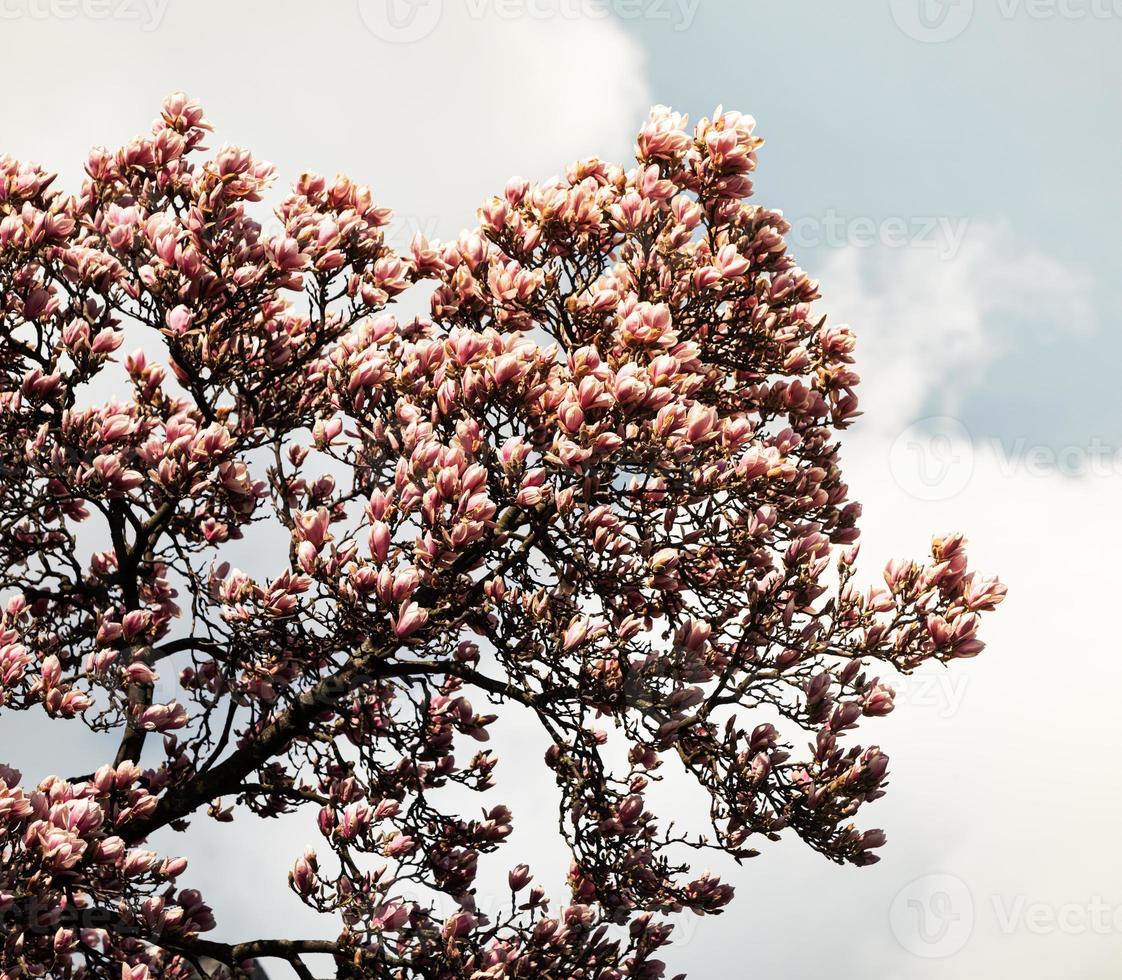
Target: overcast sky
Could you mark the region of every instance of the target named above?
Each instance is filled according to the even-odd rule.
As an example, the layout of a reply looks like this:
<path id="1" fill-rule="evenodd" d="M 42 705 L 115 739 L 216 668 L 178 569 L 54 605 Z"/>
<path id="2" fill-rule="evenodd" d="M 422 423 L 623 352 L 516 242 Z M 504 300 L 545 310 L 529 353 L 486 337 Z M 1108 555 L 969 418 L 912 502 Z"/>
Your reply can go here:
<path id="1" fill-rule="evenodd" d="M 861 870 L 833 867 L 792 840 L 727 873 L 740 894 L 726 916 L 684 926 L 670 965 L 697 978 L 1103 977 L 1122 961 L 1122 861 L 1116 829 L 1122 784 L 1115 748 L 1122 659 L 1111 616 L 1117 604 L 1114 557 L 1122 540 L 1111 506 L 1122 486 L 1119 318 L 1122 0 L 784 0 L 320 0 L 0 0 L 4 84 L 0 91 L 0 151 L 41 161 L 76 186 L 89 145 L 118 143 L 147 128 L 164 93 L 181 88 L 201 99 L 222 141 L 245 145 L 278 165 L 286 181 L 303 169 L 350 173 L 397 211 L 395 235 L 453 236 L 511 174 L 544 179 L 584 155 L 627 160 L 637 127 L 655 101 L 700 117 L 720 103 L 755 115 L 767 144 L 761 152 L 756 199 L 789 215 L 795 255 L 822 284 L 822 311 L 857 330 L 865 417 L 845 446 L 850 483 L 864 504 L 866 576 L 889 556 L 924 556 L 931 532 L 966 531 L 977 566 L 1003 575 L 1010 599 L 986 624 L 987 653 L 976 662 L 905 683 L 894 716 L 864 730 L 892 755 L 890 795 L 865 813 L 890 834 L 881 865 Z M 283 887 L 293 857 L 315 830 L 292 822 L 245 836 L 240 825 L 188 841 L 193 878 L 216 908 L 223 938 L 333 930 L 311 922 Z M 3 760 L 23 762 L 29 779 L 101 762 L 96 744 L 38 739 L 41 727 L 0 717 Z M 517 816 L 555 808 L 548 780 L 532 765 L 510 795 Z M 560 874 L 564 857 L 547 846 L 544 821 L 515 840 Z"/>

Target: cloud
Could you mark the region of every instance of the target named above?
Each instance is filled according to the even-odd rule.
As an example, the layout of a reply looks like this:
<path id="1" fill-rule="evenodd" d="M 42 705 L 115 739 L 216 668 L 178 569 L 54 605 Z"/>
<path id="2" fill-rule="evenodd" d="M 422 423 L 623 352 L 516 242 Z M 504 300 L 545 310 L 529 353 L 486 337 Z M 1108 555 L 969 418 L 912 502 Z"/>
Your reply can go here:
<path id="1" fill-rule="evenodd" d="M 442 20 L 423 45 L 389 43 L 365 28 L 370 5 L 343 2 L 316 6 L 284 0 L 231 3 L 212 0 L 151 6 L 152 19 L 20 17 L 3 22 L 9 76 L 35 79 L 35 98 L 8 96 L 0 104 L 3 151 L 61 171 L 63 184 L 77 189 L 87 149 L 96 144 L 116 145 L 147 129 L 165 93 L 182 88 L 201 100 L 217 129 L 212 146 L 233 141 L 278 164 L 285 184 L 303 170 L 345 173 L 374 187 L 377 199 L 397 212 L 400 245 L 417 230 L 445 238 L 474 223 L 474 209 L 516 173 L 537 180 L 559 172 L 574 159 L 595 155 L 626 162 L 650 103 L 641 49 L 614 21 L 588 17 L 498 17 L 502 5 L 473 5 L 487 16 L 470 16 L 460 4 L 444 4 Z M 190 858 L 189 880 L 215 907 L 220 926 L 214 938 L 243 940 L 265 935 L 335 936 L 338 921 L 308 912 L 286 888 L 286 876 L 296 856 L 319 836 L 308 812 L 280 820 L 260 821 L 245 814 L 228 826 L 199 818 L 188 835 L 161 834 L 155 845 Z M 89 735 L 61 741 L 56 725 L 36 715 L 0 715 L 6 761 L 22 766 L 31 783 L 51 771 L 83 772 L 109 757 Z M 530 832 L 536 791 L 549 784 L 537 753 L 531 771 L 544 779 L 521 779 L 514 796 Z M 91 66 L 76 85 L 74 71 L 43 71 L 46 50 L 55 64 Z M 546 876 L 562 881 L 567 865 L 556 848 Z"/>
<path id="2" fill-rule="evenodd" d="M 831 317 L 856 327 L 865 418 L 846 440 L 845 459 L 854 494 L 866 504 L 864 557 L 867 576 L 888 556 L 923 554 L 930 533 L 954 526 L 969 533 L 978 567 L 1003 573 L 1011 598 L 985 627 L 990 647 L 978 661 L 953 668 L 954 687 L 912 688 L 894 716 L 866 729 L 894 758 L 893 790 L 869 814 L 891 832 L 883 863 L 871 869 L 836 868 L 794 842 L 783 842 L 744 867 L 717 867 L 740 887 L 730 913 L 683 931 L 689 941 L 666 958 L 697 977 L 726 976 L 748 960 L 758 976 L 898 977 L 1095 976 L 1117 961 L 1122 935 L 1096 903 L 1122 908 L 1122 859 L 1114 842 L 1117 797 L 1114 719 L 1122 662 L 1108 615 L 1116 603 L 1113 562 L 1122 534 L 1108 517 L 1119 488 L 1116 479 L 1077 479 L 1013 468 L 989 445 L 950 447 L 970 451 L 971 471 L 956 493 L 920 500 L 893 469 L 891 448 L 900 432 L 925 413 L 953 415 L 1010 346 L 1063 330 L 1095 330 L 1085 274 L 1041 253 L 1027 254 L 1009 230 L 975 222 L 952 260 L 925 249 L 839 249 L 817 270 Z M 416 229 L 447 237 L 471 222 L 475 206 L 514 173 L 544 178 L 585 154 L 628 159 L 633 132 L 650 102 L 642 51 L 612 20 L 474 17 L 447 2 L 438 28 L 416 43 L 390 43 L 369 29 L 370 5 L 341 2 L 315 10 L 296 0 L 152 4 L 150 19 L 23 17 L 4 21 L 8 76 L 34 80 L 34 98 L 9 93 L 0 105 L 3 150 L 62 170 L 65 184 L 76 186 L 88 146 L 120 143 L 147 126 L 165 92 L 183 88 L 201 99 L 218 128 L 215 143 L 235 141 L 278 163 L 287 182 L 301 169 L 349 173 L 397 211 L 403 239 Z M 159 842 L 192 858 L 188 879 L 217 907 L 221 938 L 331 934 L 334 923 L 306 912 L 283 888 L 290 861 L 317 835 L 307 815 L 279 821 L 240 820 Z M 551 832 L 556 799 L 537 744 L 531 743 L 499 769 L 517 820 L 513 846 L 534 856 L 543 883 L 557 878 L 564 861 Z M 5 752 L 31 779 L 52 769 L 84 770 L 101 756 L 31 717 L 0 716 Z M 889 921 L 896 896 L 934 873 L 963 883 L 974 906 L 965 945 L 944 959 L 923 957 L 931 945 L 911 931 L 920 914 L 967 916 L 958 888 L 945 885 L 949 909 L 921 890 L 904 893 L 917 917 Z M 525 731 L 512 721 L 500 741 L 519 739 Z"/>
<path id="3" fill-rule="evenodd" d="M 856 496 L 866 504 L 864 556 L 870 569 L 889 556 L 917 552 L 930 532 L 954 528 L 968 533 L 976 566 L 1000 573 L 1011 589 L 1008 601 L 984 627 L 989 647 L 978 661 L 952 669 L 970 680 L 960 710 L 944 721 L 904 704 L 885 738 L 898 772 L 887 817 L 900 825 L 873 882 L 868 907 L 879 914 L 863 935 L 884 935 L 893 898 L 918 876 L 945 875 L 960 883 L 918 896 L 903 920 L 893 919 L 885 941 L 866 940 L 863 965 L 896 977 L 987 977 L 999 972 L 1029 977 L 1097 975 L 1122 947 L 1122 890 L 1118 886 L 1122 864 L 1112 840 L 1118 789 L 1091 775 L 1114 770 L 1114 701 L 1122 676 L 1118 644 L 1093 613 L 1117 603 L 1112 557 L 1122 543 L 1122 532 L 1096 515 L 1109 513 L 1121 487 L 1117 470 L 1076 478 L 1055 468 L 1025 465 L 994 442 L 954 446 L 973 466 L 957 494 L 918 499 L 890 449 L 896 433 L 926 406 L 953 415 L 1009 346 L 1094 330 L 1086 275 L 1045 255 L 1026 253 L 1006 230 L 983 226 L 952 263 L 904 257 L 904 266 L 872 279 L 883 291 L 871 294 L 839 274 L 827 286 L 855 326 L 864 340 L 866 403 L 879 415 L 845 460 Z M 960 951 L 939 944 L 955 915 L 972 926 Z"/>
<path id="4" fill-rule="evenodd" d="M 950 497 L 918 498 L 894 470 L 891 448 L 898 431 L 933 402 L 952 415 L 1015 333 L 1009 321 L 1032 314 L 1068 329 L 1052 291 L 1077 275 L 1045 256 L 1023 256 L 1000 229 L 987 229 L 952 262 L 899 252 L 852 250 L 837 254 L 822 271 L 824 310 L 858 330 L 866 416 L 847 439 L 844 460 L 855 497 L 864 503 L 863 572 L 870 580 L 889 557 L 924 555 L 931 533 L 956 528 L 968 533 L 975 567 L 1002 575 L 1011 588 L 1009 600 L 984 625 L 988 647 L 981 658 L 904 682 L 895 714 L 863 726 L 861 738 L 884 745 L 893 760 L 890 794 L 862 814 L 863 826 L 883 825 L 891 836 L 881 864 L 865 869 L 833 866 L 792 838 L 764 848 L 760 857 L 741 866 L 710 857 L 712 869 L 737 886 L 737 899 L 721 918 L 682 921 L 666 959 L 670 969 L 699 977 L 722 976 L 749 958 L 755 975 L 934 980 L 948 975 L 973 980 L 1011 972 L 1029 979 L 1100 976 L 1122 948 L 1122 858 L 1113 843 L 1119 798 L 1108 777 L 1115 769 L 1115 701 L 1122 684 L 1120 643 L 1084 610 L 1112 609 L 1116 591 L 1110 555 L 1122 550 L 1122 532 L 1091 515 L 1107 514 L 1120 488 L 1117 481 L 1014 468 L 990 445 L 973 446 L 969 479 Z M 242 938 L 279 927 L 291 934 L 328 935 L 333 924 L 300 909 L 283 891 L 287 861 L 316 836 L 305 815 L 281 822 L 241 822 L 174 840 L 192 856 L 192 878 L 218 905 L 223 936 Z M 495 797 L 513 806 L 516 832 L 498 859 L 481 863 L 481 906 L 508 865 L 527 859 L 544 885 L 557 886 L 567 861 L 555 831 L 556 790 L 540 759 L 544 745 L 531 718 L 504 715 L 493 741 L 501 761 Z M 685 818 L 696 810 L 696 788 L 673 782 L 684 790 L 672 816 Z"/>
<path id="5" fill-rule="evenodd" d="M 226 141 L 246 146 L 279 166 L 285 185 L 301 171 L 342 172 L 373 187 L 377 200 L 396 210 L 405 240 L 415 228 L 448 237 L 474 221 L 474 208 L 516 173 L 531 178 L 549 177 L 576 158 L 597 155 L 628 159 L 634 135 L 650 104 L 641 49 L 614 21 L 588 17 L 497 16 L 510 5 L 444 3 L 439 27 L 420 44 L 387 42 L 367 28 L 371 12 L 384 1 L 339 2 L 310 8 L 297 0 L 252 0 L 235 4 L 214 0 L 167 4 L 148 32 L 140 20 L 24 17 L 5 20 L 6 66 L 12 77 L 35 78 L 35 98 L 9 95 L 0 104 L 4 151 L 61 170 L 67 183 L 76 187 L 88 147 L 100 142 L 115 146 L 147 128 L 165 94 L 182 88 L 200 100 L 216 126 L 214 146 Z M 74 71 L 43 71 L 43 57 L 49 49 L 52 64 L 89 65 L 76 85 Z"/>
<path id="6" fill-rule="evenodd" d="M 953 256 L 919 245 L 902 249 L 846 247 L 832 251 L 816 271 L 824 298 L 820 306 L 835 321 L 851 322 L 858 335 L 858 368 L 864 380 L 859 394 L 866 417 L 854 432 L 856 440 L 871 438 L 913 422 L 920 412 L 954 414 L 964 398 L 1012 346 L 1050 338 L 1057 333 L 1087 334 L 1097 328 L 1090 297 L 1092 278 L 1085 270 L 1071 268 L 1046 253 L 1028 252 L 1005 225 L 973 220 Z"/>
<path id="7" fill-rule="evenodd" d="M 1000 574 L 1010 587 L 1009 600 L 983 625 L 988 647 L 981 657 L 906 683 L 893 716 L 862 726 L 861 738 L 881 743 L 892 758 L 891 788 L 861 819 L 889 830 L 882 863 L 868 869 L 836 868 L 788 840 L 728 876 L 741 887 L 729 914 L 691 930 L 690 941 L 667 957 L 671 969 L 717 977 L 748 956 L 758 976 L 890 977 L 895 979 L 1102 976 L 1122 949 L 1122 860 L 1115 842 L 1117 817 L 1116 702 L 1122 683 L 1121 644 L 1101 615 L 1118 604 L 1114 556 L 1122 547 L 1122 532 L 1109 517 L 1122 485 L 1116 476 L 1074 478 L 1062 472 L 1016 465 L 993 444 L 956 445 L 950 450 L 969 454 L 971 469 L 950 494 L 916 495 L 892 451 L 898 433 L 933 406 L 953 417 L 1009 344 L 1031 341 L 1034 331 L 1069 332 L 1093 323 L 1077 295 L 1084 276 L 1047 256 L 1024 253 L 1012 236 L 997 227 L 975 227 L 955 261 L 941 261 L 934 252 L 847 249 L 830 258 L 819 271 L 826 312 L 856 329 L 863 406 L 868 413 L 845 438 L 843 464 L 855 497 L 863 502 L 863 575 L 871 580 L 887 558 L 923 556 L 931 533 L 958 528 L 968 535 L 975 567 Z"/>

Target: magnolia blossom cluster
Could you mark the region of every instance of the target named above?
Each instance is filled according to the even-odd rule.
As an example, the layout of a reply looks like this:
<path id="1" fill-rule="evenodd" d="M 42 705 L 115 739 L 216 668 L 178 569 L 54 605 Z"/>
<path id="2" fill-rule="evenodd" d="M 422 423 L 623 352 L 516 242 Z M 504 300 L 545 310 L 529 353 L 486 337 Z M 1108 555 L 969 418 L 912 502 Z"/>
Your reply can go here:
<path id="1" fill-rule="evenodd" d="M 25 976 L 32 964 L 70 974 L 73 959 L 93 958 L 117 970 L 134 955 L 148 957 L 146 936 L 159 936 L 171 942 L 215 927 L 213 916 L 196 889 L 179 889 L 176 881 L 188 866 L 184 858 L 161 859 L 154 851 L 130 843 L 130 828 L 153 811 L 158 799 L 140 784 L 142 773 L 136 765 L 127 762 L 115 768 L 106 764 L 87 780 L 66 780 L 51 775 L 28 795 L 20 787 L 20 772 L 0 765 L 0 830 L 5 864 L 0 892 L 0 915 L 18 926 L 6 936 L 5 976 Z"/>
<path id="2" fill-rule="evenodd" d="M 116 756 L 94 774 L 51 775 L 34 786 L 0 768 L 0 979 L 40 976 L 137 980 L 240 974 L 253 961 L 279 957 L 308 980 L 307 954 L 330 954 L 340 977 L 659 979 L 674 912 L 719 913 L 733 897 L 730 885 L 691 866 L 698 848 L 751 857 L 761 840 L 792 833 L 832 860 L 869 864 L 885 835 L 855 825 L 859 808 L 883 794 L 888 757 L 851 739 L 860 720 L 893 709 L 889 674 L 979 653 L 978 616 L 1002 601 L 1004 586 L 969 570 L 961 536 L 936 537 L 927 562 L 893 562 L 871 589 L 856 584 L 858 514 L 840 470 L 838 436 L 857 416 L 852 332 L 813 313 L 818 289 L 785 251 L 783 216 L 748 203 L 759 140 L 750 117 L 724 111 L 695 125 L 659 107 L 640 131 L 632 168 L 584 159 L 544 185 L 517 179 L 481 207 L 478 227 L 445 244 L 416 238 L 402 255 L 384 241 L 390 215 L 363 185 L 304 174 L 275 212 L 282 229 L 269 235 L 256 216 L 274 171 L 237 147 L 205 156 L 209 124 L 196 102 L 169 96 L 150 136 L 89 155 L 82 191 L 64 195 L 38 166 L 0 158 L 0 591 L 0 711 L 31 710 L 117 736 Z M 302 811 L 320 843 L 292 859 L 289 885 L 302 902 L 339 920 L 338 939 L 258 938 L 223 944 L 205 936 L 215 921 L 197 891 L 179 885 L 186 864 L 147 849 L 156 830 Z M 496 798 L 504 771 L 490 738 L 498 711 L 521 712 L 538 726 L 572 863 L 566 883 L 540 882 L 525 863 L 508 872 L 509 899 L 494 907 L 480 899 L 479 870 L 507 852 L 517 816 Z M 651 792 L 661 779 L 687 780 L 710 806 L 707 831 L 676 831 Z M 431 297 L 429 317 L 395 316 L 393 302 L 410 289 Z M 476 816 L 450 805 L 450 787 L 483 794 Z"/>

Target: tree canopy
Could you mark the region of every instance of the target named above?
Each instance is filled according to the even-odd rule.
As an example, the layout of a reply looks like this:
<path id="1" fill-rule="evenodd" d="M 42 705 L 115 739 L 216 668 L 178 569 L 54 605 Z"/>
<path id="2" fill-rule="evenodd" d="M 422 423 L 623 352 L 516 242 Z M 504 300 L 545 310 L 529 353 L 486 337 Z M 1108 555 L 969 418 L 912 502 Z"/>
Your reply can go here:
<path id="1" fill-rule="evenodd" d="M 101 769 L 32 781 L 0 766 L 0 976 L 139 980 L 236 973 L 274 956 L 309 980 L 308 953 L 330 953 L 339 977 L 658 979 L 674 912 L 719 913 L 733 897 L 730 885 L 694 867 L 697 850 L 750 858 L 763 841 L 792 833 L 833 861 L 870 864 L 885 835 L 854 826 L 860 807 L 883 794 L 888 757 L 851 739 L 860 720 L 892 710 L 892 691 L 881 675 L 979 653 L 978 614 L 1000 603 L 1005 587 L 968 570 L 961 535 L 936 536 L 927 562 L 894 561 L 872 588 L 855 582 L 859 508 L 839 467 L 839 435 L 857 416 L 852 332 L 813 313 L 819 290 L 785 250 L 783 216 L 748 202 L 759 140 L 751 117 L 724 111 L 695 125 L 659 106 L 639 132 L 632 168 L 584 159 L 545 184 L 516 179 L 480 209 L 478 227 L 445 244 L 416 239 L 398 255 L 385 239 L 391 213 L 351 179 L 301 175 L 266 231 L 272 168 L 240 148 L 204 149 L 210 125 L 194 100 L 169 96 L 150 136 L 89 155 L 82 191 L 64 195 L 40 166 L 0 158 L 0 712 L 35 711 L 120 738 Z M 147 849 L 155 831 L 235 818 L 246 823 L 299 810 L 319 845 L 284 859 L 300 900 L 341 922 L 337 941 L 267 935 L 228 945 L 208 938 L 222 899 L 192 890 L 185 860 Z M 560 832 L 573 857 L 562 907 L 525 864 L 511 869 L 508 900 L 492 909 L 477 899 L 478 866 L 499 862 L 517 817 L 501 801 L 505 770 L 488 739 L 498 711 L 524 712 L 544 733 Z M 685 833 L 651 803 L 653 785 L 673 771 L 708 804 L 708 832 Z M 240 538 L 273 542 L 250 572 L 230 566 L 230 549 Z M 483 813 L 462 813 L 463 790 L 478 792 Z M 428 316 L 394 315 L 411 296 Z"/>

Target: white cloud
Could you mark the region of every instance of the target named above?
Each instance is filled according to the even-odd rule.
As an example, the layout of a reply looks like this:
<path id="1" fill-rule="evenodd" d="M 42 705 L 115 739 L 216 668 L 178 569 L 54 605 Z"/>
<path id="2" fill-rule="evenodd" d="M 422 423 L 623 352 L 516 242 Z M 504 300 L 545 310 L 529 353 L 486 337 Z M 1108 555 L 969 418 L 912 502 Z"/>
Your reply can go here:
<path id="1" fill-rule="evenodd" d="M 1028 319 L 1057 324 L 1060 330 L 1089 321 L 1086 310 L 1069 306 L 1082 276 L 1046 256 L 1022 254 L 1013 238 L 996 229 L 982 228 L 951 263 L 930 253 L 846 250 L 822 271 L 823 310 L 856 329 L 865 416 L 846 439 L 844 467 L 855 497 L 865 504 L 862 559 L 869 580 L 888 557 L 922 557 L 932 533 L 955 528 L 968 534 L 975 567 L 1003 576 L 1010 597 L 983 625 L 988 647 L 980 658 L 935 674 L 938 683 L 924 689 L 912 682 L 890 718 L 863 726 L 861 738 L 882 744 L 893 759 L 890 793 L 863 815 L 862 825 L 882 825 L 890 833 L 881 864 L 869 869 L 836 868 L 788 841 L 731 875 L 742 886 L 730 913 L 693 931 L 693 941 L 669 958 L 672 968 L 711 977 L 748 955 L 761 976 L 891 977 L 895 979 L 1101 976 L 1122 952 L 1122 856 L 1115 843 L 1117 815 L 1116 704 L 1122 681 L 1120 642 L 1102 616 L 1118 603 L 1114 556 L 1122 547 L 1122 529 L 1107 518 L 1122 486 L 1118 478 L 1077 478 L 1016 468 L 990 446 L 952 447 L 972 454 L 972 468 L 957 493 L 942 499 L 917 499 L 894 471 L 891 448 L 897 434 L 931 401 L 951 415 L 1012 336 L 1008 323 Z"/>
<path id="2" fill-rule="evenodd" d="M 1122 661 L 1104 613 L 1116 605 L 1111 557 L 1122 544 L 1122 532 L 1105 517 L 1119 489 L 1115 481 L 1009 474 L 992 451 L 980 447 L 962 493 L 942 501 L 918 501 L 897 484 L 888 462 L 892 440 L 928 404 L 950 414 L 1013 336 L 993 321 L 1013 318 L 1092 328 L 1083 275 L 1044 255 L 1025 256 L 1008 231 L 975 224 L 952 262 L 926 250 L 840 250 L 822 269 L 824 309 L 857 329 L 865 417 L 846 444 L 847 474 L 863 503 L 867 575 L 888 555 L 922 555 L 930 533 L 954 526 L 969 533 L 978 566 L 1001 573 L 1011 586 L 1010 600 L 986 625 L 987 653 L 953 673 L 969 680 L 956 711 L 909 702 L 866 734 L 884 743 L 894 759 L 893 788 L 869 815 L 891 832 L 883 863 L 869 870 L 837 869 L 794 843 L 779 845 L 742 869 L 723 869 L 741 888 L 729 914 L 686 931 L 694 940 L 668 958 L 693 976 L 722 976 L 751 957 L 752 973 L 763 976 L 989 977 L 999 972 L 1034 977 L 1097 975 L 1122 952 L 1122 934 L 1034 934 L 1025 921 L 1007 936 L 993 904 L 1011 916 L 1039 901 L 1089 910 L 1096 899 L 1122 906 L 1122 858 L 1113 842 L 1117 796 L 1113 722 Z M 355 3 L 309 6 L 292 0 L 169 3 L 152 31 L 118 19 L 20 17 L 4 21 L 5 66 L 10 78 L 34 79 L 34 98 L 10 86 L 0 101 L 1 150 L 63 170 L 65 182 L 75 187 L 88 146 L 119 143 L 147 126 L 165 92 L 182 88 L 201 98 L 223 139 L 245 145 L 279 164 L 287 180 L 300 169 L 342 171 L 366 183 L 411 226 L 446 236 L 471 222 L 474 207 L 515 172 L 544 178 L 580 155 L 628 158 L 633 133 L 649 102 L 640 47 L 609 20 L 472 19 L 451 3 L 424 44 L 388 44 L 366 29 Z M 282 887 L 291 860 L 316 832 L 303 815 L 297 821 L 237 823 L 169 841 L 193 857 L 189 877 L 217 907 L 223 938 L 329 933 L 332 925 L 303 912 Z M 953 874 L 972 892 L 976 921 L 966 947 L 948 960 L 922 960 L 903 949 L 888 926 L 891 900 L 909 880 L 934 872 Z M 520 846 L 544 853 L 556 808 L 536 746 L 513 794 Z M 5 743 L 34 779 L 50 743 L 5 719 Z M 553 879 L 561 864 L 551 848 L 540 879 Z M 59 66 L 91 65 L 80 78 Z"/>
<path id="3" fill-rule="evenodd" d="M 1090 296 L 1091 277 L 1043 253 L 1026 253 L 1008 227 L 973 220 L 968 226 L 961 245 L 949 258 L 930 248 L 879 249 L 843 248 L 831 253 L 818 274 L 824 298 L 820 306 L 836 322 L 850 322 L 858 336 L 858 370 L 864 380 L 859 393 L 866 417 L 854 431 L 857 440 L 909 424 L 926 405 L 949 415 L 985 372 L 1013 343 L 1032 342 L 1040 330 L 1086 332 L 1096 329 Z"/>
<path id="4" fill-rule="evenodd" d="M 118 145 L 149 126 L 165 93 L 182 89 L 200 99 L 217 129 L 212 147 L 228 140 L 278 164 L 285 185 L 301 171 L 342 172 L 373 187 L 377 199 L 397 212 L 401 239 L 407 241 L 414 229 L 448 238 L 474 222 L 474 209 L 516 173 L 536 180 L 559 172 L 574 159 L 597 155 L 626 162 L 650 103 L 640 46 L 613 21 L 598 18 L 469 16 L 458 2 L 445 4 L 439 26 L 420 44 L 388 44 L 366 29 L 355 2 L 309 5 L 288 0 L 229 3 L 216 0 L 168 4 L 154 21 L 80 17 L 73 19 L 21 17 L 4 21 L 5 66 L 10 78 L 35 78 L 34 99 L 10 88 L 0 101 L 3 151 L 61 171 L 63 183 L 76 190 L 90 145 Z M 215 938 L 338 934 L 338 922 L 307 912 L 286 888 L 286 875 L 295 857 L 319 836 L 310 813 L 264 822 L 245 814 L 229 826 L 198 819 L 189 835 L 160 834 L 159 846 L 192 859 L 188 878 L 215 907 L 220 926 Z M 31 782 L 51 771 L 92 766 L 89 740 L 77 752 L 38 718 L 0 716 L 6 761 L 22 765 Z M 505 767 L 525 829 L 524 854 L 539 852 L 533 837 L 549 831 L 533 814 L 550 782 L 537 754 L 519 780 L 510 762 Z M 99 62 L 76 83 L 74 71 L 43 71 L 44 58 L 61 65 L 88 65 L 93 51 Z M 540 877 L 562 881 L 567 865 L 556 847 Z"/>
<path id="5" fill-rule="evenodd" d="M 891 555 L 918 551 L 929 532 L 953 528 L 967 532 L 977 567 L 1001 574 L 1011 589 L 1007 602 L 985 625 L 988 648 L 979 660 L 953 669 L 970 677 L 961 710 L 949 720 L 932 720 L 904 706 L 887 741 L 898 770 L 891 814 L 901 822 L 885 866 L 879 870 L 878 913 L 910 876 L 945 872 L 957 877 L 973 897 L 973 931 L 963 949 L 947 959 L 923 959 L 871 941 L 866 952 L 898 977 L 982 977 L 1005 973 L 1041 978 L 1096 975 L 1122 951 L 1122 916 L 1112 917 L 1122 903 L 1122 859 L 1113 843 L 1114 814 L 1120 802 L 1116 781 L 1114 703 L 1122 678 L 1119 644 L 1097 614 L 1116 605 L 1113 556 L 1122 544 L 1122 530 L 1095 516 L 1110 513 L 1122 482 L 1111 476 L 1081 478 L 1017 467 L 993 444 L 957 447 L 972 456 L 973 470 L 960 493 L 944 500 L 916 500 L 896 478 L 889 452 L 893 424 L 906 425 L 925 398 L 953 416 L 960 399 L 1011 342 L 1032 343 L 1033 335 L 1013 334 L 1008 323 L 1049 323 L 1057 331 L 1094 329 L 1086 303 L 1087 277 L 1044 255 L 1024 254 L 1011 235 L 987 228 L 954 262 L 921 264 L 911 257 L 909 270 L 891 276 L 889 293 L 866 302 L 864 311 L 891 315 L 896 322 L 872 322 L 870 331 L 845 308 L 866 340 L 865 385 L 874 409 L 885 414 L 847 460 L 855 494 L 866 503 L 865 556 L 871 566 Z M 927 907 L 927 938 L 939 935 L 938 905 Z M 910 329 L 909 309 L 918 313 L 919 336 Z M 953 901 L 943 910 L 967 916 Z M 902 361 L 907 382 L 893 378 Z"/>
<path id="6" fill-rule="evenodd" d="M 588 17 L 495 16 L 500 7 L 484 5 L 487 16 L 472 15 L 462 3 L 445 3 L 439 26 L 419 44 L 389 43 L 368 30 L 362 14 L 382 0 L 309 5 L 298 0 L 169 2 L 149 32 L 139 20 L 22 16 L 4 21 L 5 64 L 11 78 L 35 78 L 34 97 L 11 88 L 0 100 L 0 125 L 5 151 L 60 170 L 69 186 L 77 186 L 88 147 L 100 143 L 118 145 L 149 126 L 165 93 L 182 89 L 200 99 L 217 128 L 212 144 L 236 143 L 277 164 L 286 183 L 303 170 L 344 173 L 373 187 L 377 199 L 396 210 L 403 223 L 449 236 L 474 222 L 474 208 L 516 173 L 535 179 L 556 173 L 574 159 L 591 155 L 628 159 L 637 129 L 650 104 L 641 49 L 614 21 Z M 90 65 L 77 84 L 75 71 L 44 71 L 45 59 L 55 65 Z"/>
<path id="7" fill-rule="evenodd" d="M 738 896 L 725 916 L 681 922 L 679 943 L 665 956 L 671 970 L 699 977 L 721 976 L 749 958 L 757 976 L 887 977 L 895 980 L 980 979 L 1008 973 L 1033 978 L 1097 976 L 1118 959 L 1122 946 L 1122 856 L 1113 843 L 1117 810 L 1114 705 L 1122 680 L 1120 643 L 1088 611 L 1110 610 L 1116 601 L 1111 555 L 1122 549 L 1122 530 L 1106 525 L 1080 531 L 1109 509 L 1120 488 L 1116 481 L 1009 472 L 1007 462 L 986 446 L 974 447 L 972 474 L 959 493 L 947 499 L 918 500 L 894 476 L 889 449 L 896 434 L 936 391 L 952 414 L 983 366 L 995 360 L 1002 335 L 991 319 L 1001 314 L 1058 316 L 1052 291 L 1072 273 L 1046 257 L 1019 255 L 1009 237 L 987 230 L 953 262 L 895 252 L 841 253 L 822 275 L 825 310 L 858 330 L 863 402 L 869 415 L 854 429 L 843 457 L 855 497 L 864 503 L 863 574 L 870 579 L 890 556 L 924 556 L 931 533 L 953 528 L 968 533 L 975 567 L 1000 574 L 1010 587 L 1010 598 L 984 625 L 988 648 L 979 659 L 933 674 L 930 687 L 911 682 L 890 718 L 865 724 L 860 737 L 883 745 L 894 760 L 890 792 L 862 815 L 862 825 L 889 829 L 882 863 L 870 869 L 838 868 L 791 839 L 763 848 L 762 856 L 742 866 L 713 860 L 713 869 L 738 886 Z M 288 859 L 315 836 L 301 818 L 244 832 L 245 824 L 188 839 L 196 881 L 221 903 L 224 935 L 245 937 L 269 921 L 311 935 L 327 934 L 330 925 L 300 911 L 280 890 Z M 495 741 L 501 756 L 497 795 L 515 811 L 516 834 L 499 861 L 483 862 L 483 885 L 515 860 L 530 860 L 541 884 L 557 885 L 566 861 L 555 833 L 556 795 L 532 721 L 507 718 Z M 961 949 L 941 944 L 958 915 L 968 926 Z M 948 896 L 948 905 L 922 889 L 929 875 Z M 904 914 L 889 919 L 897 895 Z M 696 809 L 683 798 L 681 814 Z"/>

